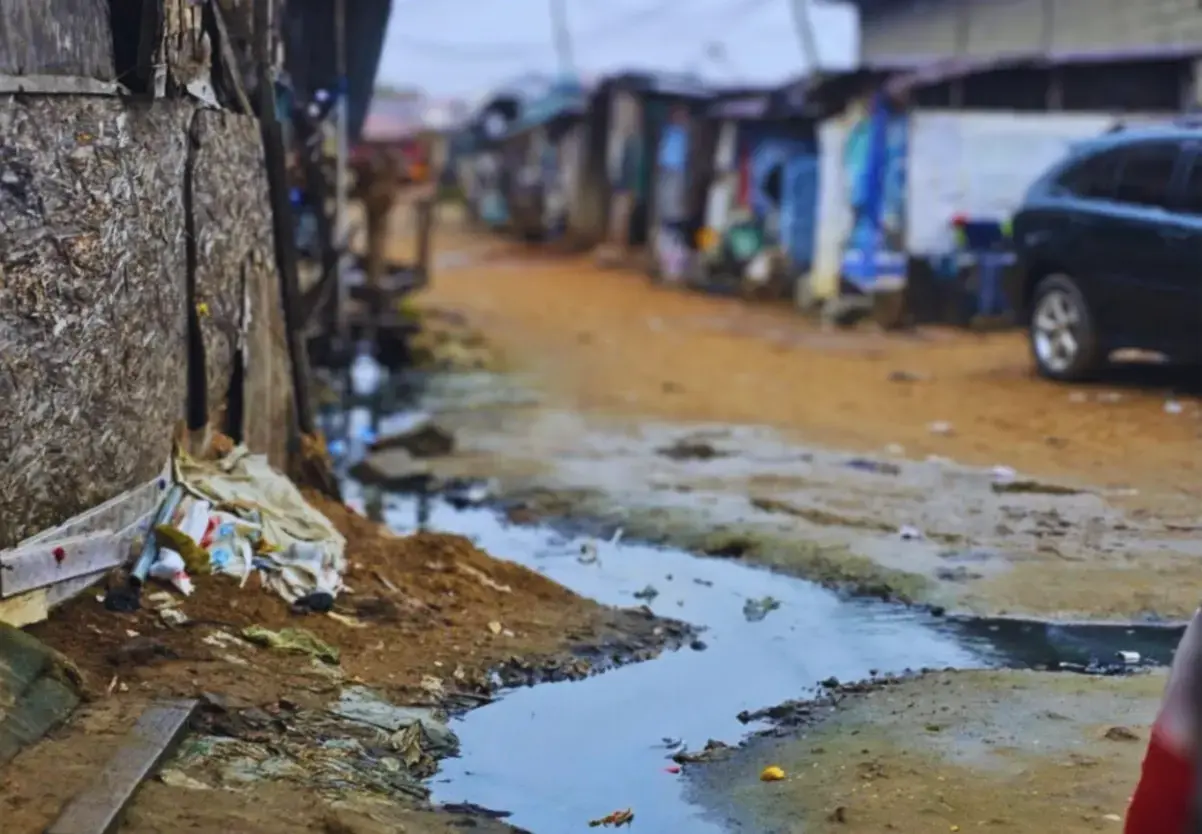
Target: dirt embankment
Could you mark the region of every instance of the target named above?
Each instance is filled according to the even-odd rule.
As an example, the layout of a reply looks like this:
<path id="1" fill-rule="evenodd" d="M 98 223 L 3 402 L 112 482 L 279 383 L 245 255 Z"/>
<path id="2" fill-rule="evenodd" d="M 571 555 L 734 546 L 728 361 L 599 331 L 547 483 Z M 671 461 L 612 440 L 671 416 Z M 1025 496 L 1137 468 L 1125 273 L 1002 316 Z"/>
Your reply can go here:
<path id="1" fill-rule="evenodd" d="M 30 631 L 80 668 L 90 702 L 54 736 L 23 752 L 0 775 L 0 816 L 5 834 L 43 831 L 66 799 L 83 788 L 112 753 L 149 699 L 161 696 L 202 697 L 204 731 L 269 750 L 289 763 L 286 779 L 258 777 L 252 783 L 209 789 L 193 784 L 152 784 L 138 796 L 128 831 L 298 832 L 444 831 L 460 817 L 430 816 L 404 794 L 346 788 L 341 805 L 307 784 L 310 757 L 335 730 L 311 731 L 347 686 L 366 685 L 393 703 L 462 706 L 482 704 L 501 681 L 512 684 L 587 675 L 594 661 L 654 654 L 674 630 L 640 612 L 604 608 L 519 565 L 492 558 L 461 537 L 433 533 L 399 537 L 335 503 L 309 495 L 347 538 L 349 592 L 339 597 L 333 615 L 295 615 L 284 601 L 251 581 L 242 589 L 230 577 L 196 577 L 196 594 L 166 607 L 186 615 L 187 623 L 159 609 L 169 596 L 148 585 L 140 611 L 126 614 L 106 610 L 97 594 L 77 598 Z M 316 639 L 308 651 L 283 652 L 243 638 L 249 626 L 280 633 L 300 628 Z M 358 818 L 381 802 L 388 808 L 388 828 Z M 370 760 L 390 767 L 387 753 Z"/>
<path id="2" fill-rule="evenodd" d="M 773 832 L 967 831 L 985 829 L 1025 833 L 1118 831 L 1132 791 L 1164 681 L 1162 673 L 1114 679 L 1052 673 L 980 671 L 935 673 L 848 697 L 800 736 L 755 739 L 729 758 L 690 772 L 697 801 L 755 831 Z M 760 782 L 761 769 L 774 764 L 786 773 L 782 782 Z"/>

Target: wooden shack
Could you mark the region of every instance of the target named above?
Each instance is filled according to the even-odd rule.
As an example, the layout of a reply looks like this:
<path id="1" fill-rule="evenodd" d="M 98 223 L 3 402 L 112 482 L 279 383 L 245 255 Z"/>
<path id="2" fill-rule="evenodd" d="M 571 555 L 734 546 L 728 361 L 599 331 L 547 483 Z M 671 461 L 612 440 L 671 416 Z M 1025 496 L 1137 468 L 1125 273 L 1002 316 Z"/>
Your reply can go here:
<path id="1" fill-rule="evenodd" d="M 157 496 L 141 486 L 156 481 L 164 470 L 179 421 L 219 428 L 283 465 L 292 421 L 292 384 L 258 120 L 232 107 L 235 70 L 221 71 L 214 17 L 222 7 L 176 0 L 158 4 L 123 4 L 94 0 L 5 0 L 0 6 L 0 248 L 0 550 L 106 502 L 130 499 L 134 518 L 152 508 Z M 226 3 L 224 8 L 249 13 L 250 3 Z"/>
<path id="2" fill-rule="evenodd" d="M 656 149 L 673 108 L 682 105 L 694 120 L 702 118 L 702 107 L 711 90 L 698 79 L 689 75 L 627 73 L 602 79 L 590 96 L 580 190 L 583 197 L 578 209 L 575 235 L 601 245 L 600 259 L 609 263 L 627 262 L 651 242 L 655 225 L 653 192 L 656 178 Z M 689 154 L 705 160 L 709 156 L 694 145 Z M 703 190 L 697 190 L 693 197 L 703 196 Z M 704 181 L 695 176 L 693 184 Z"/>

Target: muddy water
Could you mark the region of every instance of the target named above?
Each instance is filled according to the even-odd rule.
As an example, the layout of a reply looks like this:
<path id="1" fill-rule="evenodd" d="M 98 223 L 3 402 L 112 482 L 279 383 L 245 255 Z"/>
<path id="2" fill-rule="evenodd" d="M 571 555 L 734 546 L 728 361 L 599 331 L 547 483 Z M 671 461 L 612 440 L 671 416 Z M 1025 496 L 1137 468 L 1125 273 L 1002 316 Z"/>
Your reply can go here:
<path id="1" fill-rule="evenodd" d="M 728 560 L 698 558 L 680 550 L 584 539 L 545 528 L 511 526 L 489 510 L 458 511 L 440 503 L 432 508 L 429 527 L 471 536 L 492 554 L 524 564 L 589 597 L 611 605 L 649 604 L 655 612 L 706 627 L 695 647 L 579 682 L 550 684 L 510 692 L 494 704 L 471 712 L 454 723 L 462 744 L 463 758 L 447 761 L 432 787 L 437 802 L 467 802 L 513 812 L 512 823 L 542 834 L 584 830 L 588 821 L 620 808 L 634 808 L 640 830 L 702 833 L 728 830 L 687 799 L 683 779 L 667 770 L 675 740 L 694 750 L 712 738 L 736 744 L 750 728 L 737 721 L 736 714 L 804 695 L 822 678 L 861 679 L 873 673 L 946 666 L 963 667 L 1089 660 L 1132 645 L 1163 659 L 1175 639 L 1168 630 L 1112 628 L 1087 630 L 1014 621 L 957 621 L 884 604 L 845 600 L 812 584 Z M 385 512 L 390 526 L 403 531 L 415 526 L 416 502 L 389 496 Z"/>
<path id="2" fill-rule="evenodd" d="M 577 683 L 545 685 L 511 692 L 497 703 L 470 713 L 454 727 L 462 742 L 463 758 L 445 763 L 435 790 L 436 801 L 473 803 L 513 811 L 513 823 L 543 834 L 582 830 L 587 821 L 619 808 L 634 807 L 641 831 L 720 832 L 684 799 L 678 776 L 668 773 L 664 738 L 679 739 L 691 747 L 701 747 L 710 737 L 736 742 L 745 730 L 735 717 L 740 711 L 791 698 L 829 675 L 859 679 L 874 669 L 979 664 L 982 657 L 898 610 L 844 602 L 813 585 L 729 562 L 697 559 L 681 551 L 599 543 L 596 563 L 580 563 L 580 542 L 539 528 L 505 527 L 490 511 L 458 512 L 443 507 L 434 509 L 430 527 L 474 536 L 494 555 L 515 560 L 605 604 L 639 605 L 634 593 L 654 589 L 659 592 L 648 604 L 658 613 L 707 626 L 699 646 Z M 748 621 L 745 604 L 770 596 L 780 604 L 759 621 Z M 389 521 L 400 529 L 412 524 L 413 507 L 395 508 Z"/>

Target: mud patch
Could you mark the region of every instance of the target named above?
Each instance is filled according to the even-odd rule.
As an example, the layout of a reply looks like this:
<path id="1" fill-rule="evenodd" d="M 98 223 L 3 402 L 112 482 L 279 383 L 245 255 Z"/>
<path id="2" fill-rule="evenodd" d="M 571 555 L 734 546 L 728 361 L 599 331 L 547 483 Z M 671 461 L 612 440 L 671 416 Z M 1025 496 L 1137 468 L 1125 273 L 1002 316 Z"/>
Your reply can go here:
<path id="1" fill-rule="evenodd" d="M 688 768 L 691 797 L 729 825 L 768 834 L 792 832 L 802 820 L 807 831 L 966 830 L 984 825 L 1032 834 L 1049 830 L 1084 832 L 1117 825 L 1137 775 L 1144 745 L 1127 740 L 1128 732 L 1144 740 L 1165 680 L 1162 672 L 1110 679 L 1037 672 L 969 671 L 931 673 L 904 680 L 889 679 L 852 688 L 810 703 L 805 712 L 753 714 L 750 719 L 781 720 L 803 726 L 805 732 L 776 728 L 751 740 L 731 756 L 707 766 Z M 766 765 L 780 766 L 786 778 L 767 785 L 757 778 Z M 1124 729 L 1123 738 L 1116 740 L 1116 726 Z"/>

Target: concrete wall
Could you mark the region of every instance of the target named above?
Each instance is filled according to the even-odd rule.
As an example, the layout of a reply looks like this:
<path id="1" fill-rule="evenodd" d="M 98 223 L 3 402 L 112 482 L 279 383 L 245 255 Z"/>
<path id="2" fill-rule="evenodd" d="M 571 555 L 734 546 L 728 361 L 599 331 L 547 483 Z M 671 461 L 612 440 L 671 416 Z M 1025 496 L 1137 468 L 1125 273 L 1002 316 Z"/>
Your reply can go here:
<path id="1" fill-rule="evenodd" d="M 982 57 L 1010 52 L 1038 50 L 1093 50 L 1202 43 L 1202 8 L 1196 0 L 883 0 L 861 11 L 861 50 L 864 61 L 893 57 L 933 58 L 964 54 Z"/>

